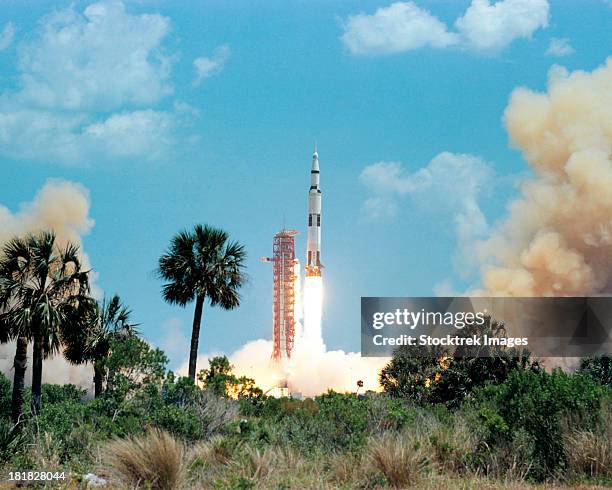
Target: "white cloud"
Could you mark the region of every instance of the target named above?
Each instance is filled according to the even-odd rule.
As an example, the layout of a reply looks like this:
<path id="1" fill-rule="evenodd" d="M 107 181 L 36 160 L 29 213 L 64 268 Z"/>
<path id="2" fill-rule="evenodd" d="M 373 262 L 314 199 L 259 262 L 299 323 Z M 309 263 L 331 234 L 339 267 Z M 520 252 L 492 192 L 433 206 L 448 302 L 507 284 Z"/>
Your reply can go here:
<path id="1" fill-rule="evenodd" d="M 547 56 L 552 56 L 561 57 L 570 55 L 574 53 L 575 49 L 571 45 L 569 39 L 565 38 L 552 38 L 546 52 Z"/>
<path id="2" fill-rule="evenodd" d="M 463 16 L 456 20 L 455 25 L 467 45 L 477 50 L 501 50 L 518 38 L 530 38 L 535 31 L 548 26 L 549 12 L 548 0 L 504 0 L 491 3 L 489 0 L 473 0 Z"/>
<path id="3" fill-rule="evenodd" d="M 397 205 L 394 200 L 383 197 L 370 197 L 363 202 L 363 210 L 367 219 L 371 220 L 375 220 L 393 217 L 397 212 Z"/>
<path id="4" fill-rule="evenodd" d="M 171 56 L 166 54 L 163 44 L 170 31 L 170 19 L 158 14 L 130 14 L 119 0 L 103 0 L 88 6 L 81 12 L 73 6 L 53 13 L 43 18 L 36 29 L 18 49 L 18 89 L 0 95 L 0 153 L 13 158 L 68 163 L 89 163 L 102 160 L 137 157 L 141 160 L 155 159 L 164 154 L 175 142 L 176 129 L 180 118 L 189 117 L 184 111 L 155 109 L 156 105 L 173 92 L 170 76 Z"/>
<path id="5" fill-rule="evenodd" d="M 91 145 L 95 150 L 102 150 L 109 154 L 122 157 L 133 156 L 149 153 L 154 158 L 164 152 L 172 143 L 171 133 L 174 122 L 174 116 L 169 113 L 149 110 L 144 110 L 118 113 L 111 116 L 103 121 L 87 126 L 82 134 L 86 143 Z"/>
<path id="6" fill-rule="evenodd" d="M 193 63 L 195 70 L 195 78 L 193 83 L 196 87 L 201 83 L 203 79 L 212 76 L 220 71 L 229 57 L 230 53 L 230 47 L 227 45 L 221 45 L 216 48 L 211 57 L 200 57 L 195 59 Z"/>
<path id="7" fill-rule="evenodd" d="M 15 30 L 14 26 L 11 22 L 7 22 L 0 33 L 0 51 L 7 49 L 12 43 L 14 38 Z"/>
<path id="8" fill-rule="evenodd" d="M 469 196 L 474 196 L 490 179 L 492 172 L 490 166 L 479 157 L 468 154 L 458 154 L 447 152 L 442 152 L 435 157 L 425 166 L 413 173 L 406 172 L 400 162 L 379 162 L 366 167 L 360 175 L 361 182 L 376 193 L 391 196 L 421 196 L 433 201 L 432 193 L 446 197 L 445 201 L 452 206 Z"/>
<path id="9" fill-rule="evenodd" d="M 360 180 L 370 191 L 373 195 L 365 200 L 362 210 L 368 219 L 377 219 L 394 216 L 401 198 L 409 197 L 416 207 L 423 212 L 435 214 L 439 217 L 451 217 L 456 234 L 459 248 L 458 260 L 462 261 L 462 265 L 469 265 L 466 258 L 472 244 L 486 233 L 488 229 L 487 223 L 478 203 L 479 198 L 490 186 L 494 179 L 494 173 L 491 167 L 479 157 L 468 154 L 457 154 L 444 151 L 431 160 L 428 165 L 412 173 L 407 172 L 400 162 L 380 162 L 367 166 L 360 175 Z"/>
<path id="10" fill-rule="evenodd" d="M 111 110 L 127 105 L 143 106 L 155 103 L 173 91 L 169 82 L 170 58 L 163 53 L 162 42 L 169 32 L 170 19 L 157 14 L 132 15 L 126 12 L 123 2 L 108 0 L 90 5 L 81 13 L 72 8 L 53 13 L 43 19 L 33 39 L 21 46 L 18 67 L 21 73 L 22 87 L 19 97 L 39 107 L 70 110 L 94 109 Z"/>
<path id="11" fill-rule="evenodd" d="M 498 51 L 520 38 L 530 38 L 535 31 L 548 25 L 549 11 L 548 0 L 502 0 L 492 3 L 488 0 L 472 0 L 464 14 L 455 21 L 456 32 L 450 31 L 446 24 L 427 11 L 418 7 L 414 2 L 397 2 L 378 10 L 373 14 L 350 15 L 343 25 L 344 30 L 341 39 L 350 52 L 357 55 L 397 53 L 425 47 L 445 48 L 454 46 L 479 51 Z"/>
<path id="12" fill-rule="evenodd" d="M 352 54 L 377 54 L 396 53 L 428 46 L 442 48 L 457 43 L 456 35 L 448 32 L 445 24 L 425 10 L 418 7 L 412 2 L 396 2 L 387 7 L 378 9 L 373 15 L 361 14 L 349 16 L 344 25 L 344 33 L 340 38 Z"/>
<path id="13" fill-rule="evenodd" d="M 142 156 L 146 159 L 155 159 L 165 154 L 174 141 L 173 133 L 176 121 L 176 114 L 167 112 L 150 110 L 127 111 L 113 114 L 104 119 L 96 119 L 86 114 L 63 114 L 50 111 L 26 109 L 0 110 L 0 152 L 12 158 L 43 161 L 50 160 L 68 164 L 91 163 L 101 159 Z"/>

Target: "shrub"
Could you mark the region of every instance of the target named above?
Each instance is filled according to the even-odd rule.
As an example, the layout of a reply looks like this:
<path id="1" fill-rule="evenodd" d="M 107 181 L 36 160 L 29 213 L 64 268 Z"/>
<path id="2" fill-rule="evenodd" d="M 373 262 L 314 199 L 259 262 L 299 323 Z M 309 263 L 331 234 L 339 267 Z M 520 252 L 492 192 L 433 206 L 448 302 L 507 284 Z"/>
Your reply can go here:
<path id="1" fill-rule="evenodd" d="M 62 403 L 71 401 L 74 402 L 81 402 L 86 394 L 86 390 L 81 389 L 72 384 L 59 385 L 55 384 L 43 384 L 41 393 L 43 404 L 49 404 Z"/>
<path id="2" fill-rule="evenodd" d="M 581 359 L 579 368 L 577 372 L 579 373 L 588 375 L 600 383 L 607 386 L 612 387 L 612 357 L 608 355 L 604 356 L 600 356 L 585 358 Z"/>
<path id="3" fill-rule="evenodd" d="M 388 430 L 400 430 L 407 424 L 414 421 L 417 416 L 417 412 L 415 408 L 408 405 L 403 400 L 391 397 L 384 394 L 373 394 L 360 401 L 366 406 L 368 423 L 367 431 L 370 435 L 384 432 Z"/>
<path id="4" fill-rule="evenodd" d="M 164 405 L 155 409 L 151 414 L 151 422 L 154 426 L 167 431 L 176 436 L 193 440 L 201 438 L 204 433 L 202 427 L 201 420 L 195 411 L 190 407 L 182 407 L 171 405 Z"/>
<path id="5" fill-rule="evenodd" d="M 331 391 L 316 398 L 319 409 L 314 418 L 326 432 L 326 438 L 331 447 L 341 449 L 354 449 L 362 446 L 365 442 L 367 436 L 368 418 L 367 406 L 354 395 L 340 394 Z"/>
<path id="6" fill-rule="evenodd" d="M 261 410 L 262 422 L 253 430 L 245 432 L 251 442 L 267 442 L 281 446 L 292 445 L 305 450 L 309 450 L 314 447 L 331 450 L 357 449 L 365 444 L 369 421 L 368 402 L 350 394 L 341 394 L 331 391 L 314 399 L 316 400 L 267 399 Z"/>
<path id="7" fill-rule="evenodd" d="M 124 485 L 135 486 L 144 486 L 151 489 L 168 490 L 180 489 L 185 477 L 184 456 L 184 448 L 182 443 L 166 432 L 154 429 L 142 436 L 124 439 L 116 439 L 107 444 L 104 453 L 104 459 L 109 467 L 114 478 Z"/>
<path id="8" fill-rule="evenodd" d="M 47 432 L 51 433 L 56 437 L 65 440 L 70 434 L 76 425 L 83 422 L 86 411 L 86 405 L 79 401 L 75 401 L 68 399 L 66 401 L 58 402 L 51 404 L 44 404 L 38 417 L 30 419 L 29 426 L 34 426 L 40 432 Z"/>
<path id="9" fill-rule="evenodd" d="M 552 373 L 515 370 L 510 375 L 505 383 L 496 386 L 490 385 L 479 393 L 480 408 L 479 413 L 483 422 L 489 429 L 488 444 L 511 443 L 516 432 L 522 429 L 533 439 L 533 466 L 529 474 L 536 479 L 541 480 L 565 468 L 565 456 L 561 426 L 562 418 L 569 417 L 586 425 L 585 430 L 594 423 L 593 414 L 597 412 L 602 400 L 609 391 L 589 377 L 582 375 L 569 375 L 557 370 Z"/>

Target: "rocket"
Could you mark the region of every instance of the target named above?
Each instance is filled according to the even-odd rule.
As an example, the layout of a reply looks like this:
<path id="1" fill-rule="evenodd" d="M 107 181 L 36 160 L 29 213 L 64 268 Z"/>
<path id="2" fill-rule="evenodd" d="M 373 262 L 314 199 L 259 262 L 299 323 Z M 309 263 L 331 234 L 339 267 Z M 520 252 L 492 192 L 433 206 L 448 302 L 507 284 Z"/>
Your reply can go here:
<path id="1" fill-rule="evenodd" d="M 320 175 L 318 155 L 317 149 L 315 144 L 312 160 L 310 187 L 308 194 L 308 220 L 307 243 L 307 258 L 305 268 L 306 272 L 306 276 L 320 276 L 322 265 L 320 261 L 321 249 L 321 201 L 322 195 L 319 184 L 320 182 Z"/>

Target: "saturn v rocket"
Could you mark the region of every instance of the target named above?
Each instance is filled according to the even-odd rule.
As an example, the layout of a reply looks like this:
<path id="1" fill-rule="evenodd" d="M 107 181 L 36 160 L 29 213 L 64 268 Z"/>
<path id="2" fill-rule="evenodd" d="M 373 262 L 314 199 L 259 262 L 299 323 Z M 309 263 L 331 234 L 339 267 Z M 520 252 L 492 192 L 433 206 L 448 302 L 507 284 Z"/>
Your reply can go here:
<path id="1" fill-rule="evenodd" d="M 318 155 L 317 149 L 315 144 L 312 160 L 310 187 L 308 195 L 308 217 L 307 240 L 307 258 L 305 266 L 306 276 L 320 276 L 322 266 L 320 258 L 321 258 L 321 202 L 322 194 L 320 188 L 320 173 Z"/>

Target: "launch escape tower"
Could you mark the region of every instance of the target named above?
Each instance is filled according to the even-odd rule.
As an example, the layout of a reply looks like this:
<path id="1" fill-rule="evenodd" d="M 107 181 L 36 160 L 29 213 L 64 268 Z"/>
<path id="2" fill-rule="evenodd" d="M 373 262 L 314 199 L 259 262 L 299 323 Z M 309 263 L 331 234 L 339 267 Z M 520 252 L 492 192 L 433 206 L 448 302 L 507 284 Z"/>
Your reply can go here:
<path id="1" fill-rule="evenodd" d="M 283 229 L 274 236 L 273 247 L 273 257 L 262 259 L 273 264 L 273 347 L 272 360 L 276 362 L 290 358 L 294 347 L 295 325 L 295 316 L 294 312 L 295 302 L 296 265 L 300 263 L 295 257 L 295 243 L 294 238 L 298 231 Z"/>

